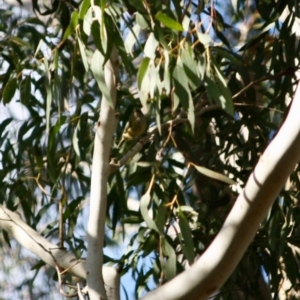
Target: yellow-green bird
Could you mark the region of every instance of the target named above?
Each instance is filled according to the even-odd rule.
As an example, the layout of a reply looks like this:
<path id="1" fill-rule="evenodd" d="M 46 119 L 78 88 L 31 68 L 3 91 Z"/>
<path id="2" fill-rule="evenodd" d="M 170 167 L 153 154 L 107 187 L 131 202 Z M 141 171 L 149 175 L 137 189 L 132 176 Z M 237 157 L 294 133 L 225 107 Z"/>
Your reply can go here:
<path id="1" fill-rule="evenodd" d="M 131 140 L 141 135 L 146 131 L 147 127 L 147 120 L 145 116 L 140 109 L 136 108 L 133 112 L 129 119 L 129 121 L 126 125 L 124 131 L 122 135 L 122 138 L 118 146 L 119 149 L 120 147 L 125 140 Z"/>

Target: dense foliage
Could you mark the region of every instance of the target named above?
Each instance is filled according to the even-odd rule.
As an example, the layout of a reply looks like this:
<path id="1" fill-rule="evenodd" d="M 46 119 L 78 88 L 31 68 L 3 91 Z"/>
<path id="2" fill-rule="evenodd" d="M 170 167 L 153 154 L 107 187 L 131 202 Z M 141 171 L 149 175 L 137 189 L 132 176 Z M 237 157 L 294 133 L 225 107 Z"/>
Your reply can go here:
<path id="1" fill-rule="evenodd" d="M 218 231 L 233 203 L 263 151 L 275 134 L 285 117 L 296 80 L 296 72 L 298 68 L 299 39 L 293 31 L 297 10 L 293 11 L 294 1 L 242 1 L 124 1 L 52 1 L 52 5 L 46 6 L 36 0 L 32 0 L 33 8 L 38 17 L 21 14 L 17 9 L 7 6 L 0 11 L 0 97 L 2 104 L 9 108 L 16 101 L 26 117 L 19 119 L 16 111 L 7 118 L 0 116 L 0 183 L 1 203 L 13 211 L 18 210 L 28 224 L 34 228 L 44 228 L 42 234 L 80 256 L 86 249 L 85 242 L 77 231 L 82 225 L 82 212 L 90 187 L 90 167 L 93 148 L 94 127 L 98 119 L 101 96 L 108 94 L 104 81 L 102 66 L 109 57 L 112 48 L 116 47 L 121 58 L 116 111 L 120 116 L 111 153 L 112 161 L 118 161 L 135 146 L 139 139 L 126 142 L 120 149 L 116 146 L 134 107 L 141 105 L 153 132 L 140 151 L 111 173 L 109 183 L 107 226 L 113 231 L 108 236 L 107 248 L 113 240 L 122 245 L 122 236 L 130 224 L 135 229 L 126 252 L 117 261 L 107 256 L 106 261 L 116 263 L 123 274 L 130 271 L 135 282 L 135 298 L 151 288 L 162 284 L 180 272 L 206 249 Z M 285 189 L 277 199 L 240 264 L 215 299 L 261 299 L 268 285 L 274 300 L 280 292 L 286 293 L 285 299 L 296 299 L 299 289 L 299 180 L 297 167 Z M 130 196 L 139 200 L 139 209 L 132 209 L 127 204 Z M 287 7 L 291 12 L 284 18 L 282 14 Z M 64 222 L 64 233 L 60 229 L 59 219 Z M 4 240 L 9 244 L 9 237 L 3 232 Z"/>

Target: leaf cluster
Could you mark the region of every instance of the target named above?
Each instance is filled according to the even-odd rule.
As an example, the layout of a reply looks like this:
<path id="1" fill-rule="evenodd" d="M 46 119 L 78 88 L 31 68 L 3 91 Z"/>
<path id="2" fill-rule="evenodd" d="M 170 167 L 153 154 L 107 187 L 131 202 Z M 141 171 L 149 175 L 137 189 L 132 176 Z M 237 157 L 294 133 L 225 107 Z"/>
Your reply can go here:
<path id="1" fill-rule="evenodd" d="M 256 1 L 254 7 L 247 7 L 246 1 L 236 1 L 228 6 L 214 5 L 214 1 L 142 1 L 94 1 L 84 0 L 79 3 L 53 1 L 52 7 L 40 8 L 38 1 L 33 1 L 33 7 L 38 13 L 51 16 L 45 22 L 35 17 L 18 19 L 7 10 L 0 14 L 0 30 L 4 37 L 0 42 L 0 60 L 1 68 L 0 99 L 8 108 L 14 101 L 29 113 L 25 119 L 10 117 L 0 121 L 0 157 L 1 203 L 13 210 L 18 209 L 33 228 L 46 221 L 48 225 L 43 234 L 58 241 L 59 226 L 58 217 L 59 204 L 63 206 L 63 220 L 65 228 L 65 246 L 79 255 L 85 251 L 85 244 L 75 229 L 81 228 L 80 218 L 85 199 L 89 196 L 91 155 L 93 148 L 94 125 L 97 121 L 102 96 L 112 104 L 104 77 L 104 66 L 114 48 L 120 55 L 120 72 L 117 85 L 117 106 L 113 108 L 119 116 L 112 153 L 113 160 L 118 161 L 125 154 L 116 147 L 134 107 L 141 105 L 148 118 L 150 137 L 139 152 L 110 176 L 108 184 L 107 226 L 112 230 L 114 242 L 122 243 L 122 237 L 129 239 L 128 248 L 118 261 L 107 256 L 105 260 L 120 264 L 124 273 L 131 271 L 134 279 L 136 297 L 172 278 L 203 253 L 216 235 L 233 203 L 263 151 L 282 123 L 288 108 L 288 97 L 293 94 L 300 42 L 291 29 L 297 15 L 293 11 L 283 22 L 279 17 L 286 6 L 291 8 L 291 2 Z M 291 178 L 290 187 L 280 195 L 241 263 L 220 292 L 220 299 L 232 299 L 237 292 L 259 298 L 262 292 L 257 283 L 262 267 L 268 277 L 271 291 L 275 294 L 279 292 L 283 278 L 288 277 L 295 291 L 299 290 L 298 252 L 299 238 L 298 189 L 299 191 L 298 166 Z M 244 33 L 238 25 L 252 17 L 252 25 Z M 126 144 L 126 153 L 138 143 L 137 139 Z M 131 208 L 128 201 L 134 199 L 135 206 Z M 130 227 L 134 233 L 127 234 Z"/>

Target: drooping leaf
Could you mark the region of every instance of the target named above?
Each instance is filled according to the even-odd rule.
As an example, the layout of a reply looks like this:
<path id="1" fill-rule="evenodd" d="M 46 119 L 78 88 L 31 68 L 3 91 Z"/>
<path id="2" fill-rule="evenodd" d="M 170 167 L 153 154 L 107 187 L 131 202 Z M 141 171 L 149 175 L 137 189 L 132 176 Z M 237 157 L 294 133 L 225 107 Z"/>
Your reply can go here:
<path id="1" fill-rule="evenodd" d="M 20 93 L 21 103 L 25 104 L 23 105 L 28 105 L 29 102 L 31 97 L 31 77 L 29 76 L 25 76 L 24 80 L 23 78 L 20 84 Z"/>
<path id="2" fill-rule="evenodd" d="M 67 40 L 70 35 L 75 31 L 76 27 L 78 24 L 79 16 L 77 11 L 73 11 L 71 15 L 71 19 L 69 24 L 64 33 L 63 37 L 63 41 Z"/>
<path id="3" fill-rule="evenodd" d="M 150 58 L 151 59 L 155 59 L 156 55 L 156 50 L 159 43 L 158 42 L 155 37 L 153 33 L 150 33 L 150 34 L 146 42 L 144 50 L 145 56 Z"/>
<path id="4" fill-rule="evenodd" d="M 83 20 L 90 6 L 90 0 L 83 0 L 80 6 L 79 13 L 79 19 Z"/>
<path id="5" fill-rule="evenodd" d="M 178 213 L 179 220 L 179 224 L 182 236 L 184 242 L 183 249 L 184 254 L 188 261 L 191 266 L 194 263 L 195 255 L 193 242 L 192 237 L 191 230 L 189 226 L 188 222 L 184 214 L 181 209 L 182 208 L 179 208 Z"/>
<path id="6" fill-rule="evenodd" d="M 200 173 L 206 176 L 214 179 L 217 180 L 224 182 L 230 185 L 236 184 L 236 182 L 224 175 L 217 172 L 211 170 L 207 168 L 193 164 L 193 165 L 199 173 Z"/>
<path id="7" fill-rule="evenodd" d="M 138 88 L 141 89 L 143 80 L 145 79 L 145 74 L 147 74 L 148 69 L 150 61 L 150 58 L 146 57 L 142 59 L 142 61 L 139 68 L 138 72 L 137 77 Z"/>
<path id="8" fill-rule="evenodd" d="M 157 226 L 154 221 L 149 215 L 149 212 L 148 207 L 150 203 L 151 199 L 150 193 L 146 192 L 142 197 L 140 201 L 140 208 L 142 216 L 148 227 L 154 230 L 159 233 Z"/>
<path id="9" fill-rule="evenodd" d="M 192 49 L 188 46 L 188 49 L 183 48 L 182 50 L 181 48 L 181 54 L 182 64 L 187 77 L 188 78 L 188 82 L 192 89 L 196 89 L 200 84 L 203 79 L 199 73 L 197 69 L 197 65 L 195 63 L 195 58 L 193 55 Z"/>
<path id="10" fill-rule="evenodd" d="M 167 260 L 164 265 L 164 269 L 167 280 L 170 280 L 176 276 L 176 256 L 175 252 L 173 248 L 169 243 L 166 238 L 162 237 L 161 238 L 161 242 L 163 253 L 168 257 Z"/>
<path id="11" fill-rule="evenodd" d="M 86 71 L 87 73 L 89 69 L 89 68 L 86 52 L 86 48 L 82 41 L 80 37 L 77 36 L 77 39 L 78 43 L 81 56 L 82 61 L 85 69 Z"/>
<path id="12" fill-rule="evenodd" d="M 16 78 L 12 78 L 12 79 L 8 81 L 4 88 L 3 93 L 3 100 L 4 104 L 6 104 L 10 102 L 15 94 L 15 93 L 17 86 L 17 80 Z"/>
<path id="13" fill-rule="evenodd" d="M 104 68 L 103 64 L 104 62 L 104 58 L 102 54 L 101 54 L 99 50 L 96 50 L 93 55 L 91 65 L 91 69 L 99 87 L 104 96 L 106 101 L 112 106 L 110 107 L 114 107 L 110 94 L 105 81 Z"/>
<path id="14" fill-rule="evenodd" d="M 185 74 L 185 72 L 182 66 L 180 66 L 180 62 L 179 64 L 178 62 L 174 69 L 173 74 L 173 84 L 175 89 L 174 94 L 174 110 L 178 107 L 179 103 L 180 102 L 188 114 L 188 118 L 190 122 L 192 129 L 193 132 L 194 130 L 195 122 L 194 107 L 191 92 L 189 88 L 187 78 Z"/>

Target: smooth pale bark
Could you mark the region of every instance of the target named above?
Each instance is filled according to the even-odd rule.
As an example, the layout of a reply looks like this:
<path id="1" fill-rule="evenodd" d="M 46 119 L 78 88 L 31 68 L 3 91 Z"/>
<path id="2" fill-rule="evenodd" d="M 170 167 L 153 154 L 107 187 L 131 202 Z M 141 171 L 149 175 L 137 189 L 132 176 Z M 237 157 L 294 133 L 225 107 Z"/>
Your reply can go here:
<path id="1" fill-rule="evenodd" d="M 198 261 L 189 269 L 185 271 L 166 284 L 151 292 L 142 298 L 144 300 L 171 300 L 182 299 L 180 300 L 206 299 L 221 287 L 231 274 L 236 267 L 255 235 L 260 224 L 268 213 L 268 211 L 294 168 L 296 163 L 300 161 L 300 88 L 299 82 L 291 108 L 287 117 L 279 132 L 267 148 L 261 157 L 249 179 L 243 191 L 237 199 L 222 228 L 212 243 Z"/>
<path id="2" fill-rule="evenodd" d="M 87 271 L 87 282 L 90 300 L 106 300 L 107 297 L 104 286 L 102 273 L 103 257 L 103 250 L 105 230 L 105 226 L 107 199 L 107 186 L 109 171 L 109 160 L 111 148 L 113 140 L 113 136 L 117 122 L 117 118 L 114 109 L 103 96 L 102 98 L 99 119 L 97 125 L 95 137 L 92 169 L 91 182 L 90 208 L 87 232 L 87 237 L 88 243 L 86 269 Z M 116 96 L 116 83 L 118 64 L 117 50 L 112 51 L 110 60 L 105 65 L 105 78 L 106 84 L 113 102 L 112 106 L 115 106 Z M 99 68 L 103 67 L 99 64 Z"/>
<path id="3" fill-rule="evenodd" d="M 51 243 L 34 230 L 23 221 L 18 214 L 7 209 L 0 205 L 0 227 L 4 230 L 25 248 L 36 255 L 46 263 L 54 268 L 58 266 L 61 272 L 65 271 L 69 274 L 85 279 L 86 278 L 85 261 L 84 259 L 77 259 L 73 254 L 61 249 L 56 245 Z M 109 298 L 109 299 L 119 300 L 119 295 L 120 277 L 115 268 L 103 266 L 103 272 L 106 292 Z"/>
<path id="4" fill-rule="evenodd" d="M 87 282 L 90 300 L 106 300 L 107 296 L 105 290 L 102 274 L 103 256 L 103 249 L 105 229 L 106 208 L 107 200 L 107 185 L 109 173 L 109 159 L 113 137 L 117 122 L 117 118 L 114 109 L 103 96 L 101 103 L 100 114 L 95 136 L 91 183 L 90 210 L 87 232 L 88 246 L 88 250 L 86 266 L 87 272 Z M 118 69 L 118 57 L 116 49 L 114 49 L 109 60 L 105 65 L 105 79 L 114 107 L 116 102 L 116 81 Z"/>

